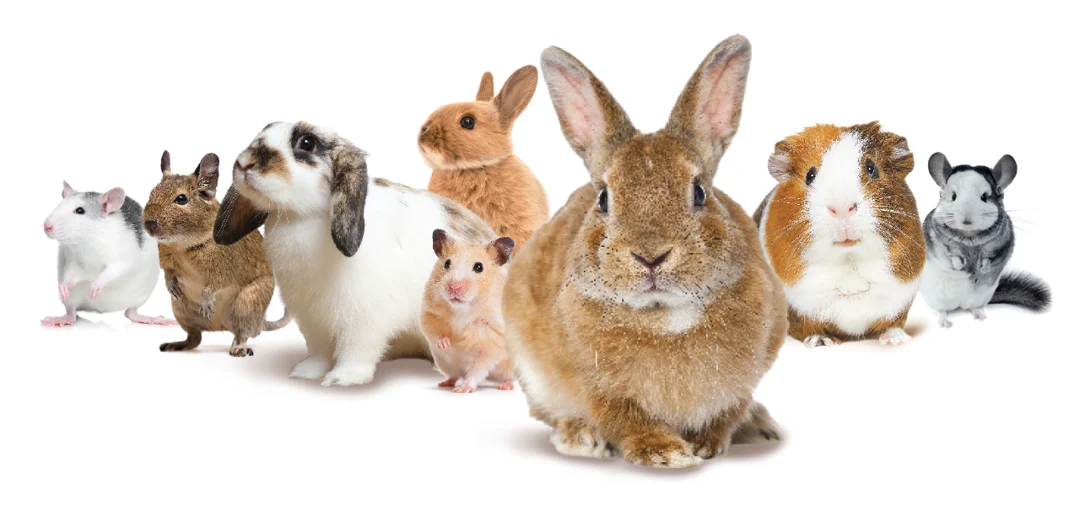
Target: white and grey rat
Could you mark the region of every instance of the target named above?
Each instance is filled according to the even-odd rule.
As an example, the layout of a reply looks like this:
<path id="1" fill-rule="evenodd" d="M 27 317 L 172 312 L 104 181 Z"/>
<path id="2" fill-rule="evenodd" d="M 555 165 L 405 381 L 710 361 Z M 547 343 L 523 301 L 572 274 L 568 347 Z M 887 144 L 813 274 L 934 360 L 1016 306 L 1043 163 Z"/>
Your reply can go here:
<path id="1" fill-rule="evenodd" d="M 95 192 L 78 192 L 65 182 L 61 202 L 44 222 L 44 230 L 47 236 L 59 242 L 58 280 L 60 298 L 66 309 L 64 316 L 44 318 L 42 326 L 61 327 L 75 325 L 77 310 L 104 313 L 124 310 L 127 318 L 136 323 L 163 325 L 176 324 L 171 319 L 141 315 L 136 309 L 147 301 L 156 285 L 160 271 L 157 244 L 144 230 L 142 224 L 142 207 L 120 188 L 114 188 L 103 194 Z"/>
<path id="2" fill-rule="evenodd" d="M 926 216 L 923 227 L 927 248 L 927 260 L 920 290 L 924 300 L 939 313 L 939 322 L 942 327 L 950 328 L 949 311 L 969 310 L 977 320 L 985 319 L 985 306 L 990 303 L 1007 303 L 1041 312 L 1049 306 L 1051 296 L 1048 286 L 1041 280 L 1026 273 L 1002 273 L 1013 251 L 1015 239 L 1012 223 L 1004 207 L 1003 192 L 1016 176 L 1018 166 L 1012 156 L 1004 155 L 993 168 L 964 165 L 952 167 L 941 152 L 933 154 L 929 161 L 930 174 L 941 189 L 939 205 Z"/>

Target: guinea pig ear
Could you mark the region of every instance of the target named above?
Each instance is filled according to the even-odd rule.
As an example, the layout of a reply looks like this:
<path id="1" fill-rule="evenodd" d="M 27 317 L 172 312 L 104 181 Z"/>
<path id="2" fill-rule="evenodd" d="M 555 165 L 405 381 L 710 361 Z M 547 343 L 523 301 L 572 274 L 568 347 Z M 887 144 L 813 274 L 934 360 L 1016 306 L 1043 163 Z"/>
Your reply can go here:
<path id="1" fill-rule="evenodd" d="M 565 137 L 576 153 L 582 157 L 594 181 L 601 181 L 605 166 L 604 162 L 613 150 L 633 137 L 637 132 L 625 113 L 606 88 L 582 63 L 569 53 L 553 45 L 542 52 L 541 59 L 541 69 Z"/>
<path id="2" fill-rule="evenodd" d="M 780 141 L 775 144 L 774 152 L 770 157 L 768 161 L 768 168 L 771 175 L 779 182 L 783 182 L 793 175 L 791 164 L 791 157 L 789 153 L 791 147 L 789 143 L 785 141 Z"/>
<path id="3" fill-rule="evenodd" d="M 992 170 L 992 173 L 998 186 L 999 191 L 1003 190 L 1012 182 L 1016 175 L 1017 171 L 1017 164 L 1014 158 L 1010 155 L 1006 154 L 1000 159 Z"/>
<path id="4" fill-rule="evenodd" d="M 536 67 L 527 65 L 514 72 L 505 82 L 498 95 L 494 97 L 493 102 L 499 112 L 500 122 L 504 128 L 509 128 L 530 102 L 534 94 L 538 81 L 538 73 Z"/>
<path id="5" fill-rule="evenodd" d="M 952 167 L 944 154 L 940 152 L 936 152 L 929 158 L 928 165 L 930 174 L 939 187 L 944 187 L 953 171 Z"/>
<path id="6" fill-rule="evenodd" d="M 665 129 L 668 133 L 687 142 L 700 158 L 706 176 L 710 181 L 715 172 L 719 161 L 738 129 L 751 59 L 751 46 L 748 40 L 740 35 L 733 35 L 717 45 L 702 62 L 688 82 L 676 103 Z"/>
<path id="7" fill-rule="evenodd" d="M 125 201 L 125 191 L 120 188 L 114 188 L 99 197 L 99 202 L 102 206 L 105 215 L 109 215 L 121 209 Z"/>
<path id="8" fill-rule="evenodd" d="M 365 227 L 364 210 L 368 186 L 366 154 L 346 140 L 340 138 L 331 153 L 332 171 L 330 213 L 331 236 L 339 251 L 347 257 L 353 256 L 361 245 Z"/>
<path id="9" fill-rule="evenodd" d="M 196 187 L 200 195 L 206 198 L 214 198 L 216 194 L 216 190 L 219 176 L 219 157 L 213 153 L 208 153 L 202 158 L 196 171 L 196 178 L 197 182 Z"/>
<path id="10" fill-rule="evenodd" d="M 65 181 L 63 183 L 62 198 L 66 198 L 70 195 L 77 192 Z"/>
<path id="11" fill-rule="evenodd" d="M 454 240 L 445 230 L 439 229 L 435 229 L 432 234 L 433 248 L 436 255 L 441 259 L 445 254 L 449 253 L 449 249 L 453 246 Z"/>
<path id="12" fill-rule="evenodd" d="M 505 265 L 511 258 L 515 245 L 514 241 L 508 237 L 500 237 L 489 244 L 487 249 L 489 253 L 495 261 L 497 265 Z"/>
<path id="13" fill-rule="evenodd" d="M 256 208 L 252 202 L 237 191 L 234 185 L 227 191 L 219 208 L 215 221 L 213 235 L 214 241 L 221 245 L 232 245 L 264 224 L 270 213 Z"/>
<path id="14" fill-rule="evenodd" d="M 482 77 L 481 82 L 476 97 L 476 101 L 491 101 L 494 95 L 494 88 L 493 75 L 489 72 L 485 72 Z"/>
<path id="15" fill-rule="evenodd" d="M 171 157 L 168 151 L 166 150 L 162 153 L 161 162 L 161 170 L 163 177 L 166 176 L 172 175 L 171 168 Z"/>

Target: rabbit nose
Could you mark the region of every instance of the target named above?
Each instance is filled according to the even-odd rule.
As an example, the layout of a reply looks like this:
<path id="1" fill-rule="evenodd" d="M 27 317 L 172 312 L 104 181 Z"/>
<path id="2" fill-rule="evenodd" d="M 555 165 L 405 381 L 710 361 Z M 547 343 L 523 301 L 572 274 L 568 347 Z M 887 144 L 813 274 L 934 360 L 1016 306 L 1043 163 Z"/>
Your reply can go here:
<path id="1" fill-rule="evenodd" d="M 669 256 L 671 250 L 668 251 L 650 260 L 642 255 L 636 253 L 632 253 L 633 258 L 651 271 L 655 269 L 663 263 Z"/>
<path id="2" fill-rule="evenodd" d="M 839 219 L 845 219 L 849 218 L 855 214 L 857 210 L 857 203 L 852 202 L 847 204 L 837 205 L 831 205 L 827 206 L 831 215 Z"/>
<path id="3" fill-rule="evenodd" d="M 150 234 L 156 234 L 158 230 L 158 226 L 157 221 L 149 220 L 144 222 L 145 227 Z"/>

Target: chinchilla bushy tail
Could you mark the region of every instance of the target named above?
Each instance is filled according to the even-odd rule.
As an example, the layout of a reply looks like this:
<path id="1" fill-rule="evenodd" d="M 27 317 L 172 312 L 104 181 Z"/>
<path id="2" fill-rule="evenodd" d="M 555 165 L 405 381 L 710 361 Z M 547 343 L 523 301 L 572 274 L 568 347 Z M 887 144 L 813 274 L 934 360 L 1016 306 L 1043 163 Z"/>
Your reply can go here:
<path id="1" fill-rule="evenodd" d="M 1040 279 L 1032 275 L 1025 273 L 1010 272 L 1003 275 L 1000 279 L 996 290 L 989 303 L 999 303 L 1017 305 L 1038 312 L 1046 310 L 1051 302 L 1051 293 L 1048 285 Z"/>
<path id="2" fill-rule="evenodd" d="M 287 325 L 292 321 L 292 317 L 286 309 L 282 318 L 276 321 L 266 321 L 264 325 L 264 331 L 272 331 L 280 329 Z"/>

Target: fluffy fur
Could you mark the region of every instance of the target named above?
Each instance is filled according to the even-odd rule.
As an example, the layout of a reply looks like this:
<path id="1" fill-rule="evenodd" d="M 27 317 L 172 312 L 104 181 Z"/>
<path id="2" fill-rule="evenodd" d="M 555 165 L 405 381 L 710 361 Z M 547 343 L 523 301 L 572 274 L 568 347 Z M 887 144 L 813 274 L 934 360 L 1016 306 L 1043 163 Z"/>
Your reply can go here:
<path id="1" fill-rule="evenodd" d="M 904 180 L 914 164 L 905 138 L 882 130 L 877 122 L 846 127 L 817 125 L 777 143 L 768 168 L 779 184 L 764 200 L 754 216 L 769 261 L 783 283 L 789 305 L 790 334 L 809 346 L 830 345 L 843 341 L 878 337 L 883 344 L 900 344 L 911 339 L 903 328 L 918 286 L 926 252 L 914 197 Z"/>
<path id="2" fill-rule="evenodd" d="M 145 228 L 160 242 L 160 258 L 175 317 L 187 335 L 185 341 L 162 343 L 159 348 L 162 352 L 191 350 L 199 346 L 204 331 L 229 331 L 235 335 L 229 352 L 234 358 L 254 355 L 246 341 L 257 336 L 264 330 L 276 330 L 289 322 L 288 316 L 277 322 L 265 322 L 265 314 L 274 290 L 274 281 L 263 250 L 262 237 L 256 232 L 229 246 L 215 245 L 212 235 L 214 224 L 220 205 L 215 197 L 219 173 L 219 158 L 213 153 L 205 155 L 191 175 L 176 175 L 172 173 L 170 155 L 166 150 L 161 159 L 162 179 L 152 191 L 143 215 Z"/>
<path id="3" fill-rule="evenodd" d="M 664 129 L 652 134 L 640 134 L 605 87 L 582 63 L 561 49 L 551 47 L 542 54 L 542 69 L 567 141 L 585 159 L 592 181 L 573 193 L 564 207 L 538 231 L 512 262 L 503 300 L 507 344 L 534 417 L 553 427 L 552 443 L 563 454 L 597 457 L 619 454 L 629 462 L 645 466 L 686 467 L 724 452 L 732 442 L 777 438 L 777 430 L 766 410 L 751 399 L 754 388 L 773 362 L 787 330 L 786 311 L 781 285 L 765 262 L 752 221 L 738 205 L 711 184 L 720 158 L 737 130 L 750 58 L 750 43 L 739 35 L 723 41 L 710 53 L 687 84 Z"/>
<path id="4" fill-rule="evenodd" d="M 430 357 L 428 347 L 419 327 L 421 305 L 430 265 L 430 232 L 439 227 L 464 240 L 482 242 L 497 238 L 491 228 L 466 208 L 431 193 L 368 177 L 365 154 L 346 139 L 329 130 L 303 122 L 269 124 L 237 158 L 233 175 L 234 183 L 220 209 L 214 236 L 220 244 L 232 243 L 266 223 L 265 249 L 282 297 L 305 337 L 309 356 L 292 369 L 291 377 L 321 379 L 323 385 L 355 385 L 371 382 L 378 361 L 400 357 Z"/>
<path id="5" fill-rule="evenodd" d="M 433 112 L 421 127 L 418 143 L 422 157 L 433 170 L 427 190 L 464 204 L 491 225 L 498 234 L 511 237 L 520 248 L 549 217 L 548 201 L 543 187 L 524 162 L 514 155 L 511 139 L 512 126 L 532 98 L 537 84 L 537 69 L 531 65 L 520 68 L 510 76 L 496 96 L 493 90 L 493 76 L 489 73 L 484 74 L 475 101 L 445 105 Z"/>
<path id="6" fill-rule="evenodd" d="M 58 265 L 58 292 L 65 309 L 64 316 L 44 318 L 42 326 L 61 327 L 75 325 L 78 310 L 103 313 L 125 310 L 125 316 L 136 323 L 153 324 L 173 324 L 170 319 L 140 315 L 136 309 L 147 301 L 156 285 L 159 267 L 157 243 L 146 235 L 141 226 L 142 207 L 120 188 L 115 188 L 103 194 L 94 192 L 77 192 L 64 182 L 63 198 L 44 223 L 45 235 L 59 242 Z"/>
<path id="7" fill-rule="evenodd" d="M 433 249 L 438 257 L 426 286 L 420 323 L 431 349 L 436 366 L 447 378 L 440 386 L 453 388 L 456 393 L 472 393 L 485 380 L 496 382 L 501 390 L 513 389 L 512 369 L 504 345 L 504 322 L 500 305 L 507 273 L 507 265 L 514 248 L 513 240 L 505 236 L 491 242 L 476 244 L 455 240 L 441 229 L 433 232 Z"/>

